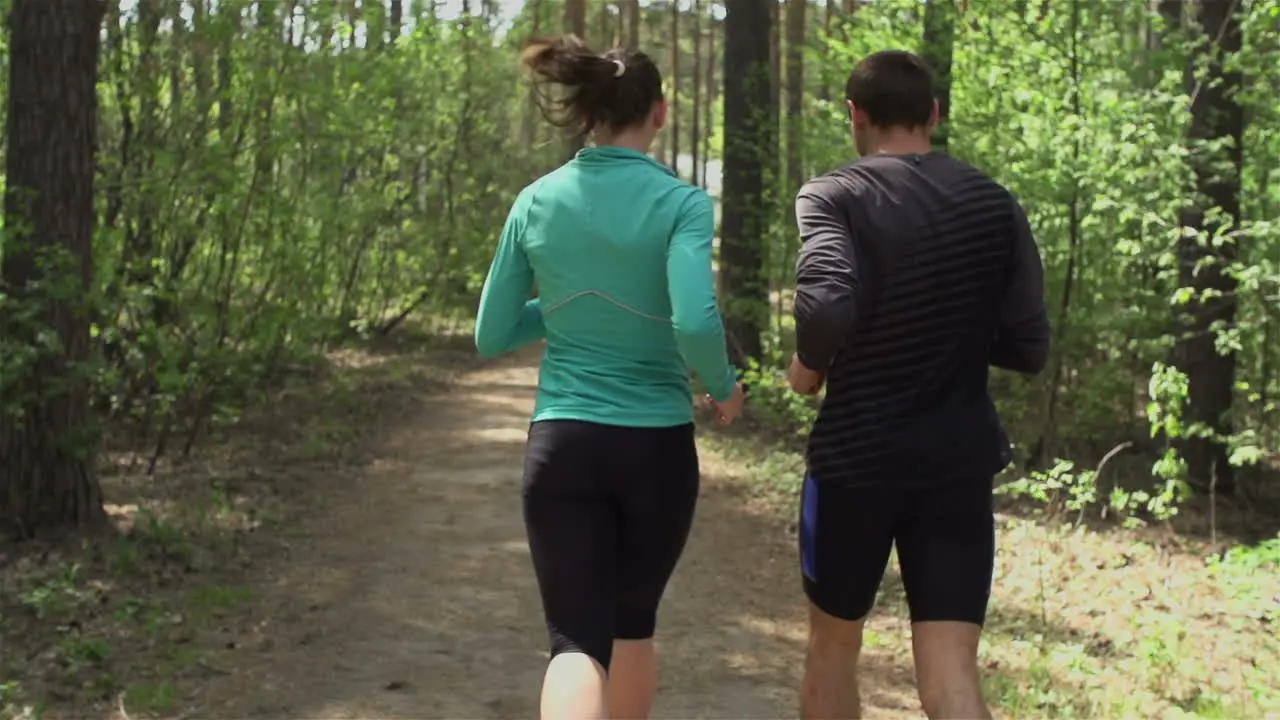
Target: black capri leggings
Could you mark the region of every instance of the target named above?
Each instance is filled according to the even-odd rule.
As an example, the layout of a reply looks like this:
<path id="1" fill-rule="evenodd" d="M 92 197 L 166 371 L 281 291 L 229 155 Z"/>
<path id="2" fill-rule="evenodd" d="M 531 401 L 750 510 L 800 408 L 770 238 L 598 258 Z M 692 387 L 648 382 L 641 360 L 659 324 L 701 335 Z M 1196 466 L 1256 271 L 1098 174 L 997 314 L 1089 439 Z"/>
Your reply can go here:
<path id="1" fill-rule="evenodd" d="M 523 507 L 528 539 L 549 633 L 552 657 L 563 652 L 582 652 L 609 669 L 613 639 L 647 639 L 654 635 L 658 604 L 687 540 L 699 491 L 699 471 L 693 424 L 661 428 L 634 428 L 566 420 L 533 422 L 529 431 L 523 488 Z"/>

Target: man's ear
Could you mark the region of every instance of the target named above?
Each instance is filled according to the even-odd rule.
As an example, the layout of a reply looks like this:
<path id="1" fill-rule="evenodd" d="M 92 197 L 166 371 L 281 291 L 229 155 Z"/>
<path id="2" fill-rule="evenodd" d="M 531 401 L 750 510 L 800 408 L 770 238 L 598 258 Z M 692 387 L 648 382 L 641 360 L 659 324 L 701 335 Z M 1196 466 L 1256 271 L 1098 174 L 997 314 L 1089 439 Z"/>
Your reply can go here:
<path id="1" fill-rule="evenodd" d="M 930 127 L 936 127 L 940 122 L 940 103 L 936 98 L 934 99 L 930 119 Z"/>
<path id="2" fill-rule="evenodd" d="M 868 115 L 851 102 L 848 103 L 851 124 L 857 127 L 865 127 L 871 124 Z"/>

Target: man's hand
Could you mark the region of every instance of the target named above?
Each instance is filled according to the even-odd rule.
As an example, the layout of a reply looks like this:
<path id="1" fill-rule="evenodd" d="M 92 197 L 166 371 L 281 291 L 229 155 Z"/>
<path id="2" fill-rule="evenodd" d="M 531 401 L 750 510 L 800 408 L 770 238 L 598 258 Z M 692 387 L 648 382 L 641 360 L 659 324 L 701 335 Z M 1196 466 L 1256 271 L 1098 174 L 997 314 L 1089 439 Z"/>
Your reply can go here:
<path id="1" fill-rule="evenodd" d="M 794 355 L 788 373 L 788 382 L 793 391 L 803 395 L 815 395 L 821 390 L 825 380 L 825 374 L 812 370 L 803 365 L 797 355 Z"/>
<path id="2" fill-rule="evenodd" d="M 735 388 L 733 395 L 727 400 L 723 402 L 717 402 L 708 395 L 707 399 L 717 412 L 717 419 L 723 425 L 730 425 L 745 406 L 746 394 L 743 384 L 739 383 Z"/>

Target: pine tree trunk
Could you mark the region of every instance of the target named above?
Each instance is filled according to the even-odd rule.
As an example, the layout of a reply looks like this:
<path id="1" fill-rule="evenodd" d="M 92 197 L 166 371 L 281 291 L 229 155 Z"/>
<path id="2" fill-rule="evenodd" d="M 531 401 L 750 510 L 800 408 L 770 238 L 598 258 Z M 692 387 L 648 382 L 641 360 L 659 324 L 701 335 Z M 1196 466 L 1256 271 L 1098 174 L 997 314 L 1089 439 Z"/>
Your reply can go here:
<path id="1" fill-rule="evenodd" d="M 627 38 L 626 45 L 628 49 L 634 50 L 638 49 L 640 41 L 641 13 L 639 0 L 630 0 L 627 4 Z"/>
<path id="2" fill-rule="evenodd" d="M 705 185 L 705 176 L 699 181 L 701 136 L 703 132 L 702 123 L 702 49 L 701 37 L 702 33 L 701 0 L 693 0 L 692 15 L 693 58 L 691 103 L 692 107 L 692 122 L 690 143 L 691 155 L 691 183 L 695 185 Z"/>
<path id="3" fill-rule="evenodd" d="M 948 149 L 952 67 L 957 17 L 953 0 L 928 0 L 925 11 L 923 42 L 923 57 L 934 72 L 940 121 L 932 137 L 935 150 L 944 151 Z"/>
<path id="4" fill-rule="evenodd" d="M 537 124 L 540 117 L 538 106 L 537 95 L 532 86 L 527 89 L 527 105 L 522 118 L 522 134 L 523 142 L 526 148 L 533 148 L 537 142 Z M 532 20 L 531 37 L 541 36 L 542 30 L 542 14 L 543 4 L 542 0 L 531 0 L 528 5 Z"/>
<path id="5" fill-rule="evenodd" d="M 102 496 L 95 469 L 96 443 L 89 410 L 90 317 L 86 299 L 93 275 L 94 162 L 97 109 L 96 89 L 100 28 L 105 5 L 99 0 L 13 0 L 10 12 L 9 92 L 6 166 L 5 225 L 10 231 L 0 272 L 6 293 L 18 304 L 35 303 L 40 311 L 31 319 L 0 315 L 0 335 L 8 346 L 40 349 L 31 366 L 19 369 L 8 366 L 0 394 L 0 532 L 13 537 L 30 537 L 46 529 L 93 524 L 103 519 Z M 76 292 L 49 298 L 36 290 L 46 282 L 60 287 L 74 282 Z M 58 347 L 49 349 L 39 337 L 52 330 Z M 65 260 L 50 267 L 49 259 Z"/>
<path id="6" fill-rule="evenodd" d="M 708 187 L 708 165 L 711 154 L 710 147 L 711 139 L 714 133 L 714 105 L 717 94 L 717 88 L 715 80 L 715 69 L 717 65 L 716 49 L 717 23 L 714 15 L 709 15 L 707 19 L 708 28 L 707 33 L 708 44 L 706 70 L 705 93 L 705 122 L 707 127 L 703 135 L 702 144 L 702 187 Z M 723 169 L 721 174 L 723 179 Z"/>
<path id="7" fill-rule="evenodd" d="M 804 71 L 804 52 L 806 41 L 806 6 L 810 0 L 788 0 L 786 22 L 786 120 L 787 134 L 786 157 L 786 174 L 789 186 L 788 193 L 793 194 L 798 191 L 805 179 L 803 151 Z"/>
<path id="8" fill-rule="evenodd" d="M 767 279 L 764 271 L 764 244 L 771 214 L 766 191 L 768 178 L 777 164 L 777 142 L 778 104 L 771 59 L 772 17 L 775 10 L 759 0 L 728 0 L 724 25 L 724 168 L 722 235 L 720 253 L 720 288 L 725 305 L 726 324 L 732 357 L 741 368 L 747 359 L 760 359 L 763 351 L 763 333 L 769 313 Z"/>
<path id="9" fill-rule="evenodd" d="M 670 104 L 670 136 L 671 140 L 670 151 L 670 166 L 679 177 L 680 129 L 679 109 L 680 105 L 680 22 L 680 0 L 671 0 L 671 31 L 670 50 L 671 76 L 669 80 L 671 91 L 669 100 Z"/>
<path id="10" fill-rule="evenodd" d="M 1230 234 L 1240 226 L 1242 153 L 1245 119 L 1237 94 L 1242 87 L 1242 71 L 1225 66 L 1224 59 L 1241 51 L 1242 35 L 1236 4 L 1230 0 L 1200 0 L 1197 13 L 1201 32 L 1209 37 L 1199 52 L 1209 54 L 1207 71 L 1199 78 L 1189 69 L 1187 75 L 1188 91 L 1192 96 L 1190 139 L 1201 142 L 1231 141 L 1216 154 L 1199 147 L 1193 159 L 1197 195 L 1182 213 L 1182 225 L 1199 231 L 1210 238 L 1203 246 L 1195 236 L 1183 236 L 1179 243 L 1180 284 L 1195 289 L 1195 298 L 1186 306 L 1179 341 L 1174 350 L 1175 363 L 1189 378 L 1189 396 L 1184 419 L 1187 423 L 1203 423 L 1221 437 L 1230 434 L 1237 356 L 1234 350 L 1223 355 L 1216 350 L 1217 328 L 1227 329 L 1235 324 L 1237 280 L 1225 270 L 1237 261 L 1239 249 Z M 1228 460 L 1228 445 L 1216 438 L 1189 438 L 1181 443 L 1191 485 L 1200 491 L 1229 495 L 1234 491 L 1234 475 Z M 1218 246 L 1210 240 L 1222 233 L 1229 238 Z M 1191 58 L 1192 66 L 1207 58 Z M 1208 212 L 1217 207 L 1222 215 Z"/>
<path id="11" fill-rule="evenodd" d="M 576 35 L 580 38 L 586 40 L 586 29 L 587 15 L 586 0 L 566 0 L 564 16 L 564 32 Z M 566 160 L 572 159 L 585 145 L 587 138 L 585 134 L 576 134 L 568 138 L 566 145 Z"/>

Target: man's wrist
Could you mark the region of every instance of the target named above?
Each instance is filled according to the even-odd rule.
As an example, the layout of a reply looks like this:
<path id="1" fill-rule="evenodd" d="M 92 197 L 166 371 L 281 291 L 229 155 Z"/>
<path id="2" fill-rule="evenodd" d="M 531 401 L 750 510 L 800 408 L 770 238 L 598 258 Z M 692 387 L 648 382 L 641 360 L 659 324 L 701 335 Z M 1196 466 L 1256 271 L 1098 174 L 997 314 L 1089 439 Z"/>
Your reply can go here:
<path id="1" fill-rule="evenodd" d="M 813 373 L 821 373 L 822 371 L 816 368 L 817 363 L 811 364 L 811 360 L 798 351 L 794 355 L 794 359 L 803 369 Z"/>

